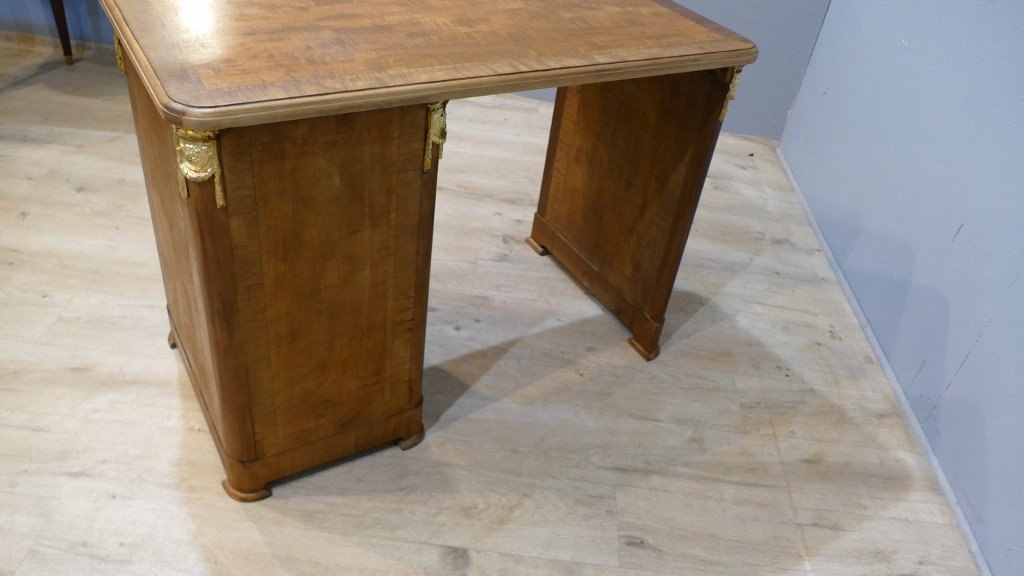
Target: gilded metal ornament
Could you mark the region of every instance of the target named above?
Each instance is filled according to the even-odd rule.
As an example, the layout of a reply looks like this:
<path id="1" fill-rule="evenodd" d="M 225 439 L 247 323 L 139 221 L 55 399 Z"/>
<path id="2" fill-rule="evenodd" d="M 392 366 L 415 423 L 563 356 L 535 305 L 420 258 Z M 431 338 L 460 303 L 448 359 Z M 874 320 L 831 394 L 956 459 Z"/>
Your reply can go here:
<path id="1" fill-rule="evenodd" d="M 719 118 L 719 122 L 724 122 L 729 108 L 730 102 L 735 99 L 740 77 L 743 67 L 736 67 L 730 83 L 729 90 Z"/>
<path id="2" fill-rule="evenodd" d="M 434 144 L 438 144 L 438 159 L 441 159 L 443 152 L 443 147 L 446 141 L 447 134 L 446 121 L 446 109 L 447 101 L 429 104 L 427 108 L 428 118 L 428 128 L 426 136 L 423 167 L 423 171 L 429 173 L 432 167 L 433 161 L 432 157 Z"/>
<path id="3" fill-rule="evenodd" d="M 191 129 L 175 126 L 173 130 L 179 171 L 178 177 L 180 194 L 183 199 L 188 198 L 187 180 L 195 182 L 202 182 L 214 178 L 216 204 L 218 208 L 226 208 L 226 200 L 223 188 L 221 168 L 217 151 L 216 130 L 201 130 Z"/>
<path id="4" fill-rule="evenodd" d="M 116 33 L 113 37 L 114 43 L 114 52 L 117 64 L 117 68 L 122 74 L 126 74 L 125 64 L 124 62 L 123 49 L 119 37 Z"/>

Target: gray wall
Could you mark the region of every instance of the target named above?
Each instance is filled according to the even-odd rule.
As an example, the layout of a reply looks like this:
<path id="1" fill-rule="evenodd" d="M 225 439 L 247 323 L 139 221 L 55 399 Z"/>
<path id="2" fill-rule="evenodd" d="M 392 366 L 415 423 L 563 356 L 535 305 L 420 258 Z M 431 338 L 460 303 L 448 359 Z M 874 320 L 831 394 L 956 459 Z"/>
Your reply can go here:
<path id="1" fill-rule="evenodd" d="M 47 36 L 58 37 L 53 14 L 48 0 L 1 0 L 3 7 L 0 11 L 0 30 L 26 33 L 38 36 Z M 72 42 L 90 42 L 106 44 L 113 44 L 113 30 L 97 0 L 64 0 L 65 12 Z"/>
<path id="2" fill-rule="evenodd" d="M 744 69 L 736 101 L 731 106 L 723 131 L 777 140 L 781 137 L 787 117 L 795 99 L 830 0 L 673 0 L 678 3 L 751 39 L 759 46 L 758 61 Z M 554 100 L 554 90 L 539 90 L 522 93 L 529 97 L 550 101 Z"/>
<path id="3" fill-rule="evenodd" d="M 780 148 L 952 487 L 994 575 L 1011 576 L 1024 573 L 1024 215 L 1024 2 L 1009 0 L 966 2 L 959 0 L 833 0 Z"/>
<path id="4" fill-rule="evenodd" d="M 749 38 L 757 44 L 760 50 L 758 61 L 744 69 L 736 100 L 730 108 L 723 131 L 779 140 L 782 135 L 789 111 L 793 105 L 829 4 L 829 0 L 675 0 L 676 2 Z"/>

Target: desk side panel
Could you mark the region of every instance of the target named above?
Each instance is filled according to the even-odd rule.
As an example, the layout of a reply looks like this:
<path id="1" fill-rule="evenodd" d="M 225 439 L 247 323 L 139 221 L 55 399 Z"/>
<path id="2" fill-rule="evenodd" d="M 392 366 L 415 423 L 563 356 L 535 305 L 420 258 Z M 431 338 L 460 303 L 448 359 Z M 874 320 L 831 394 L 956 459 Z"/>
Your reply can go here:
<path id="1" fill-rule="evenodd" d="M 535 245 L 545 248 L 634 333 L 633 345 L 649 360 L 657 355 L 660 334 L 668 301 L 720 128 L 719 116 L 726 98 L 732 70 L 697 72 L 560 88 L 540 200 L 531 238 Z"/>
<path id="2" fill-rule="evenodd" d="M 175 340 L 222 456 L 241 461 L 254 457 L 245 388 L 244 367 L 238 365 L 229 332 L 233 305 L 232 296 L 223 289 L 231 283 L 228 247 L 221 242 L 217 223 L 223 224 L 223 217 L 213 205 L 213 183 L 189 184 L 192 193 L 187 200 L 180 197 L 178 185 L 178 170 L 171 125 L 163 120 L 147 93 L 137 72 L 130 62 L 126 62 L 126 73 L 142 163 L 167 299 L 168 312 Z"/>
<path id="3" fill-rule="evenodd" d="M 297 471 L 296 467 L 319 464 L 383 442 L 415 436 L 420 430 L 422 368 L 436 171 L 422 172 L 426 107 L 414 106 L 241 128 L 223 132 L 221 143 L 237 274 L 242 334 L 245 339 L 257 456 L 270 462 L 255 472 L 269 479 Z"/>

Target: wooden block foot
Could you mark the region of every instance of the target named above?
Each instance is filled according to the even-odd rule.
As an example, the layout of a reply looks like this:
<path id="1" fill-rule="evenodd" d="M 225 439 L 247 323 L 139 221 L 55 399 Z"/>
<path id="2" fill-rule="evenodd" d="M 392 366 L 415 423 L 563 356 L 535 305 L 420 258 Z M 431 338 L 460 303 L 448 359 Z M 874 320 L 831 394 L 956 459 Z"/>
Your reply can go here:
<path id="1" fill-rule="evenodd" d="M 271 491 L 265 488 L 252 492 L 244 492 L 237 490 L 231 486 L 227 480 L 222 481 L 222 486 L 226 493 L 233 499 L 240 502 L 254 502 L 262 500 L 271 496 Z"/>
<path id="2" fill-rule="evenodd" d="M 655 345 L 649 349 L 638 342 L 635 337 L 631 337 L 628 341 L 629 345 L 647 361 L 651 361 L 658 357 L 660 353 L 660 346 Z"/>
<path id="3" fill-rule="evenodd" d="M 178 348 L 178 344 L 175 337 L 173 330 L 168 333 L 167 341 L 169 346 L 172 350 Z"/>
<path id="4" fill-rule="evenodd" d="M 539 244 L 531 237 L 527 237 L 525 240 L 526 244 L 529 246 L 541 256 L 546 256 L 550 254 L 547 248 Z"/>
<path id="5" fill-rule="evenodd" d="M 409 438 L 403 439 L 398 441 L 398 445 L 402 451 L 408 450 L 418 445 L 425 438 L 425 429 L 421 426 L 418 433 Z"/>

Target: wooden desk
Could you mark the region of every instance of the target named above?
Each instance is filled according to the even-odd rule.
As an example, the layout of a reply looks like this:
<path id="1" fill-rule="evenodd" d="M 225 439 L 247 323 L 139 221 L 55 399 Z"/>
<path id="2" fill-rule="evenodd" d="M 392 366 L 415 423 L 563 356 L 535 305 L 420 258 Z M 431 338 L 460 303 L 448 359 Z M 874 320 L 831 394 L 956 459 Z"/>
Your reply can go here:
<path id="1" fill-rule="evenodd" d="M 446 134 L 444 104 L 449 99 L 544 87 L 559 87 L 539 205 L 529 243 L 542 254 L 551 253 L 633 333 L 630 343 L 645 359 L 655 358 L 665 311 L 710 160 L 739 67 L 756 59 L 756 47 L 749 41 L 666 0 L 622 0 L 612 3 L 542 0 L 483 3 L 473 0 L 295 0 L 102 0 L 118 37 L 117 50 L 127 77 L 168 302 L 172 345 L 180 350 L 227 473 L 224 489 L 234 498 L 249 501 L 267 497 L 267 483 L 389 441 L 409 449 L 423 438 L 421 389 L 436 175 Z"/>

